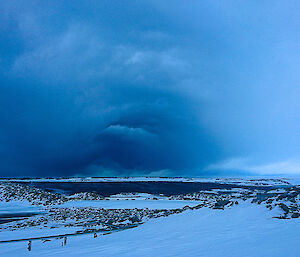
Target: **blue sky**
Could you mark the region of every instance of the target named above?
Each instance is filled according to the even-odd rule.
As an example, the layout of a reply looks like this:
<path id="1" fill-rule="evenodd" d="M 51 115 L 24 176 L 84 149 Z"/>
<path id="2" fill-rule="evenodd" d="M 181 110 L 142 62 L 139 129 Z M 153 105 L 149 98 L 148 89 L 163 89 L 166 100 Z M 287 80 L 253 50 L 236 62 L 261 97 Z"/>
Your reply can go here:
<path id="1" fill-rule="evenodd" d="M 198 176 L 248 174 L 300 174 L 300 1 L 109 1 L 88 1 L 0 1 L 0 159 L 2 176 L 51 176 L 90 175 L 175 175 Z"/>

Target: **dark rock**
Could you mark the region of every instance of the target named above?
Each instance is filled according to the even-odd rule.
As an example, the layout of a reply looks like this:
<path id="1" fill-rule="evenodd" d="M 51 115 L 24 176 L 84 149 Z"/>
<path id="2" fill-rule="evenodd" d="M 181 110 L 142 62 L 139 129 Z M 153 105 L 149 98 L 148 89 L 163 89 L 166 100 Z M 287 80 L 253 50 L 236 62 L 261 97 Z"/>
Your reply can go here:
<path id="1" fill-rule="evenodd" d="M 214 209 L 223 209 L 224 207 L 225 206 L 231 202 L 228 200 L 220 200 L 216 202 L 214 206 Z"/>
<path id="2" fill-rule="evenodd" d="M 282 203 L 280 203 L 279 206 L 285 213 L 289 213 L 289 207 L 286 205 Z"/>
<path id="3" fill-rule="evenodd" d="M 291 217 L 294 218 L 299 218 L 300 216 L 300 214 L 298 213 L 293 213 Z"/>
<path id="4" fill-rule="evenodd" d="M 137 216 L 132 216 L 134 217 L 130 217 L 129 219 L 132 223 L 139 222 L 140 222 L 140 218 Z"/>
<path id="5" fill-rule="evenodd" d="M 191 208 L 187 205 L 183 207 L 183 210 L 187 210 Z"/>

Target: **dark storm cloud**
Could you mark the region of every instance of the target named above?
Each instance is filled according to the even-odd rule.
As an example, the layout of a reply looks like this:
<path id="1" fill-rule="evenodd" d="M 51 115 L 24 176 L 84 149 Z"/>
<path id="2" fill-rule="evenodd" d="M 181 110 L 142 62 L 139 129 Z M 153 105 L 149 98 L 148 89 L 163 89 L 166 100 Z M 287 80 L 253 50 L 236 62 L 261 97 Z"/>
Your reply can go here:
<path id="1" fill-rule="evenodd" d="M 139 1 L 120 2 L 116 1 L 52 1 L 47 3 L 35 1 L 19 1 L 18 5 L 10 1 L 2 1 L 0 15 L 0 146 L 1 176 L 59 176 L 79 174 L 107 175 L 154 174 L 165 174 L 198 175 L 208 174 L 216 170 L 241 170 L 259 171 L 258 166 L 278 160 L 297 159 L 299 155 L 299 82 L 299 58 L 298 4 L 292 1 L 285 5 L 270 5 L 266 2 L 241 4 L 234 1 L 199 2 Z M 249 160 L 255 162 L 256 167 L 244 163 Z M 242 158 L 243 161 L 229 161 L 233 158 Z"/>
<path id="2" fill-rule="evenodd" d="M 161 169 L 183 170 L 205 164 L 217 155 L 210 150 L 211 144 L 208 133 L 198 122 L 189 98 L 177 91 L 178 82 L 186 77 L 189 64 L 184 62 L 183 50 L 168 45 L 161 47 L 159 41 L 170 41 L 169 35 L 162 32 L 148 31 L 143 23 L 125 21 L 131 14 L 132 10 L 125 14 L 108 4 L 99 7 L 99 11 L 104 17 L 100 17 L 88 6 L 74 13 L 66 6 L 54 11 L 51 6 L 38 6 L 39 12 L 34 12 L 35 7 L 24 4 L 25 13 L 17 9 L 22 7 L 7 6 L 5 24 L 13 23 L 19 26 L 14 32 L 21 42 L 17 49 L 10 48 L 11 54 L 5 54 L 8 69 L 4 70 L 1 90 L 2 116 L 2 142 L 3 174 L 22 175 L 68 175 L 89 172 L 91 166 L 99 174 L 105 169 L 111 169 L 123 175 L 123 169 L 130 173 L 137 170 L 145 173 Z M 60 26 L 50 17 L 44 18 L 49 7 L 61 22 Z M 70 19 L 64 18 L 64 12 L 72 14 Z M 112 22 L 109 13 L 115 11 L 115 17 Z M 134 11 L 137 20 L 141 20 L 141 15 Z M 87 13 L 93 13 L 92 18 Z"/>
<path id="3" fill-rule="evenodd" d="M 205 165 L 207 161 L 215 158 L 215 149 L 211 152 L 210 147 L 214 144 L 209 137 L 208 133 L 195 122 L 187 100 L 171 93 L 158 90 L 143 88 L 136 88 L 132 86 L 116 87 L 113 83 L 109 84 L 108 92 L 94 96 L 94 102 L 87 102 L 69 88 L 62 90 L 56 87 L 52 88 L 45 88 L 33 83 L 28 84 L 29 90 L 24 88 L 25 84 L 22 79 L 21 83 L 14 81 L 14 87 L 3 87 L 1 96 L 3 122 L 1 127 L 2 137 L 2 155 L 5 159 L 4 165 L 6 170 L 20 176 L 24 171 L 30 175 L 43 173 L 52 175 L 59 174 L 70 175 L 76 173 L 88 172 L 90 167 L 101 167 L 101 169 L 110 168 L 122 175 L 122 170 L 142 171 L 147 172 L 155 170 L 167 169 L 180 170 L 188 168 L 193 168 L 198 164 Z M 200 144 L 203 148 L 195 151 Z M 89 94 L 87 100 L 92 99 Z"/>

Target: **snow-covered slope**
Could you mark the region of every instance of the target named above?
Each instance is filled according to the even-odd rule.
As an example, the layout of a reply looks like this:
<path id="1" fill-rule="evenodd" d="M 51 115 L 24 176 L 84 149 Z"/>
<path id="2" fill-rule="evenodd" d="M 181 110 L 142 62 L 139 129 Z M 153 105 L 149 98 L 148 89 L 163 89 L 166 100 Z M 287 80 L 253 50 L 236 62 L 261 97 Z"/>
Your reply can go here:
<path id="1" fill-rule="evenodd" d="M 185 194 L 166 196 L 137 193 L 123 193 L 104 198 L 94 193 L 81 192 L 70 196 L 51 193 L 28 185 L 2 182 L 0 186 L 0 215 L 2 210 L 8 218 L 16 213 L 30 211 L 39 212 L 36 216 L 25 216 L 13 221 L 0 224 L 0 256 L 24 256 L 28 254 L 32 256 L 146 256 L 273 256 L 296 257 L 300 249 L 297 244 L 300 233 L 300 186 L 276 187 L 269 187 L 261 189 L 255 187 L 243 188 L 215 189 Z M 28 240 L 32 240 L 32 252 L 27 250 Z M 67 236 L 67 245 L 61 245 Z M 97 233 L 98 237 L 93 239 L 93 233 Z M 7 240 L 15 240 L 8 244 Z"/>
<path id="2" fill-rule="evenodd" d="M 3 256 L 90 256 L 126 256 L 130 257 L 141 256 L 196 256 L 229 257 L 233 256 L 246 257 L 270 256 L 275 257 L 290 257 L 299 256 L 299 249 L 300 224 L 299 219 L 280 220 L 271 217 L 278 214 L 276 209 L 271 211 L 260 205 L 253 205 L 248 201 L 226 210 L 218 210 L 205 208 L 197 210 L 189 211 L 163 218 L 152 220 L 136 228 L 95 238 L 91 235 L 69 237 L 66 246 L 61 246 L 62 239 L 54 239 L 49 242 L 33 241 L 32 246 L 32 252 L 26 250 L 27 242 L 0 244 L 0 251 Z"/>

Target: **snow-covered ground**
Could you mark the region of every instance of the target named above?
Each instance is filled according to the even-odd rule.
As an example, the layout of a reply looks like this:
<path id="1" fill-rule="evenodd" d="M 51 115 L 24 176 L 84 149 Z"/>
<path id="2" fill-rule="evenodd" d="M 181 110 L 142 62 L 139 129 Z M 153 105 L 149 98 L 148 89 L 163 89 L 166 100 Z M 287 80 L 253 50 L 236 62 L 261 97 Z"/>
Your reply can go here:
<path id="1" fill-rule="evenodd" d="M 151 209 L 172 209 L 181 208 L 187 205 L 191 207 L 196 205 L 200 203 L 200 201 L 196 201 L 174 200 L 138 200 L 140 199 L 134 200 L 124 200 L 122 199 L 118 200 L 115 199 L 111 200 L 102 200 L 96 201 L 90 200 L 72 201 L 61 204 L 53 207 L 62 208 L 69 208 L 76 207 L 74 208 L 83 207 L 103 208 L 106 209 L 135 209 L 133 208 L 142 209 L 146 208 Z"/>
<path id="2" fill-rule="evenodd" d="M 77 230 L 78 232 L 78 227 L 71 227 L 65 228 L 67 227 L 53 228 L 55 229 L 46 228 L 42 229 L 33 227 L 29 229 L 24 229 L 12 231 L 1 231 L 0 236 L 0 241 L 16 240 L 17 239 L 31 238 L 46 237 L 60 235 L 76 233 Z M 1 253 L 2 245 L 4 245 L 0 243 L 0 256 L 2 256 Z"/>
<path id="3" fill-rule="evenodd" d="M 25 201 L 9 201 L 11 202 L 0 201 L 0 215 L 9 214 L 28 213 L 38 213 L 43 211 L 44 210 L 42 207 L 36 206 L 31 205 L 29 202 Z"/>
<path id="4" fill-rule="evenodd" d="M 0 256 L 65 256 L 181 256 L 278 256 L 289 257 L 299 256 L 300 247 L 298 241 L 300 234 L 300 186 L 281 186 L 285 183 L 281 181 L 270 181 L 270 183 L 283 183 L 278 186 L 263 189 L 249 188 L 214 189 L 179 195 L 166 196 L 143 193 L 122 193 L 105 197 L 89 192 L 76 193 L 68 196 L 49 192 L 27 185 L 11 183 L 0 183 L 0 216 L 21 213 L 41 213 L 31 217 L 25 217 L 0 225 Z M 32 240 L 32 252 L 27 250 L 28 240 Z M 255 180 L 255 183 L 269 183 L 270 180 Z M 67 236 L 67 245 L 61 246 Z M 245 181 L 235 180 L 236 185 Z M 92 233 L 97 233 L 98 237 L 94 238 Z"/>
<path id="5" fill-rule="evenodd" d="M 92 256 L 126 256 L 130 257 L 139 256 L 199 256 L 212 257 L 221 256 L 225 257 L 238 256 L 255 256 L 291 257 L 299 256 L 300 248 L 299 244 L 300 230 L 300 224 L 299 219 L 276 219 L 272 218 L 280 210 L 274 209 L 270 211 L 263 206 L 249 203 L 251 202 L 247 201 L 234 207 L 224 210 L 217 210 L 206 208 L 185 212 L 167 217 L 151 220 L 136 228 L 103 236 L 101 235 L 95 238 L 90 234 L 72 237 L 68 237 L 67 246 L 61 246 L 62 239 L 54 239 L 49 242 L 33 241 L 31 253 L 27 251 L 27 242 L 8 243 L 0 244 L 0 250 L 1 256 Z"/>

